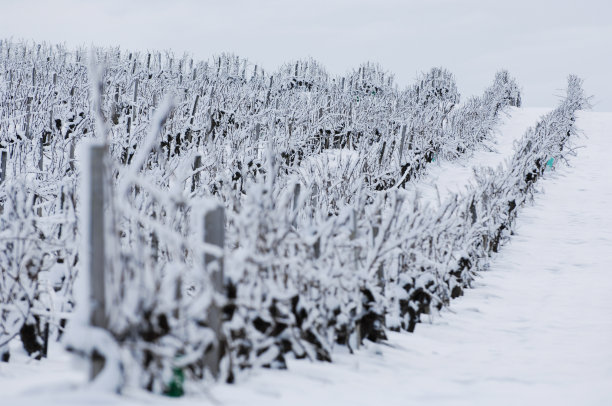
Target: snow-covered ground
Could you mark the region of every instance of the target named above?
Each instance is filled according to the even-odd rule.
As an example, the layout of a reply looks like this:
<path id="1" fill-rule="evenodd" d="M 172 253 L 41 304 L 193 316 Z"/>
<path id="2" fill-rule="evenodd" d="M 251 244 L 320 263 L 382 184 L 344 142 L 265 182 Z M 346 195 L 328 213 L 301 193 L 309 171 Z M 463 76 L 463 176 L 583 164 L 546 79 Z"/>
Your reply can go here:
<path id="1" fill-rule="evenodd" d="M 612 405 L 612 220 L 612 172 L 607 159 L 612 147 L 612 113 L 581 112 L 577 121 L 585 136 L 576 143 L 584 145 L 567 167 L 562 165 L 539 183 L 544 193 L 538 194 L 534 205 L 524 208 L 518 218 L 516 234 L 494 259 L 490 270 L 462 297 L 453 301 L 450 308 L 417 327 L 414 334 L 393 333 L 387 344 L 366 344 L 355 356 L 336 352 L 333 364 L 289 361 L 289 371 L 254 370 L 241 375 L 237 385 L 214 385 L 199 395 L 173 400 L 138 392 L 119 397 L 111 394 L 94 393 L 82 385 L 85 376 L 74 369 L 66 354 L 55 351 L 42 363 L 20 359 L 8 364 L 0 364 L 0 405 L 159 404 L 186 405 L 218 404 L 225 405 L 369 405 L 517 405 Z M 499 150 L 508 129 L 533 124 L 545 110 L 515 110 L 498 140 Z"/>
<path id="2" fill-rule="evenodd" d="M 513 147 L 514 141 L 520 139 L 529 127 L 535 126 L 540 117 L 551 111 L 551 109 L 541 108 L 532 108 L 524 109 L 513 107 L 508 107 L 508 114 L 501 114 L 502 124 L 490 138 L 477 145 L 475 151 L 470 152 L 456 160 L 438 160 L 427 166 L 427 174 L 416 181 L 408 183 L 406 187 L 409 190 L 414 190 L 418 191 L 423 200 L 435 205 L 440 201 L 444 202 L 451 193 L 460 193 L 474 179 L 474 167 L 491 167 L 495 168 L 513 155 Z"/>

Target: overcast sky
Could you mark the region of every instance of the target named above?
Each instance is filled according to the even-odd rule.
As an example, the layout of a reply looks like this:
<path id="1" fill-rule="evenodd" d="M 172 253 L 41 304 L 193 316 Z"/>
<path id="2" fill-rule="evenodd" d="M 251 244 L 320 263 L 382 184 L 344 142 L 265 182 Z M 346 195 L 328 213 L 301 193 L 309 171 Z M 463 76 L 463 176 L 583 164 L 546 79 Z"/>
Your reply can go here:
<path id="1" fill-rule="evenodd" d="M 0 36 L 74 45 L 117 45 L 132 49 L 172 49 L 178 54 L 185 52 L 203 60 L 221 52 L 234 52 L 271 71 L 284 62 L 311 56 L 323 63 L 331 73 L 342 73 L 366 61 L 377 62 L 394 73 L 400 85 L 410 84 L 418 73 L 435 66 L 443 66 L 454 72 L 461 94 L 478 95 L 491 82 L 496 70 L 506 68 L 517 78 L 523 89 L 525 106 L 554 106 L 565 87 L 567 74 L 574 73 L 584 78 L 586 91 L 594 96 L 595 110 L 612 111 L 612 0 L 454 0 L 326 0 L 303 1 L 283 0 L 200 0 L 0 0 Z"/>

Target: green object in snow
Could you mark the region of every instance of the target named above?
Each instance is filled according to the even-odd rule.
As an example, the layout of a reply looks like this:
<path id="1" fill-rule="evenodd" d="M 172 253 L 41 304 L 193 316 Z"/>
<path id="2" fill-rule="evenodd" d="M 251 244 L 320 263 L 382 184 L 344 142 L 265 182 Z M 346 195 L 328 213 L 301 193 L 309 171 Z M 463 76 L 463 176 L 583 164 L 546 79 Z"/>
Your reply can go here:
<path id="1" fill-rule="evenodd" d="M 164 394 L 169 397 L 179 397 L 183 396 L 184 392 L 183 388 L 184 378 L 184 371 L 180 368 L 173 368 L 173 376 L 171 382 L 170 382 L 166 391 Z"/>
<path id="2" fill-rule="evenodd" d="M 552 169 L 553 168 L 554 158 L 550 158 L 547 162 L 546 164 L 548 168 Z"/>

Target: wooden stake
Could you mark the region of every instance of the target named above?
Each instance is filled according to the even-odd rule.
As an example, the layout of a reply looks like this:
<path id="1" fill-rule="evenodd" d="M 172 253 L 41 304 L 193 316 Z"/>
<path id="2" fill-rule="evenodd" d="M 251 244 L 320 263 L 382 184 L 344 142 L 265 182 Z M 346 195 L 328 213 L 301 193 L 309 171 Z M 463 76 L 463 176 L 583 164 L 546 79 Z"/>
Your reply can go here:
<path id="1" fill-rule="evenodd" d="M 195 191 L 199 184 L 200 177 L 200 173 L 198 170 L 202 165 L 202 158 L 199 154 L 195 156 L 193 167 L 194 172 L 195 172 L 192 177 L 192 181 L 191 192 L 195 192 Z"/>
<path id="2" fill-rule="evenodd" d="M 86 180 L 88 184 L 89 206 L 88 231 L 87 238 L 89 242 L 90 251 L 87 253 L 89 257 L 90 301 L 91 308 L 90 325 L 99 328 L 106 328 L 107 324 L 105 297 L 106 284 L 105 279 L 106 262 L 105 251 L 105 236 L 106 232 L 104 207 L 105 193 L 105 169 L 104 159 L 107 149 L 106 145 L 91 145 L 89 162 L 82 162 L 89 165 L 89 172 L 90 179 Z M 94 380 L 104 367 L 105 361 L 101 354 L 93 353 L 90 374 L 90 380 Z"/>
<path id="3" fill-rule="evenodd" d="M 0 184 L 1 184 L 6 180 L 6 176 L 7 156 L 7 151 L 3 149 L 0 153 Z"/>
<path id="4" fill-rule="evenodd" d="M 26 123 L 26 127 L 25 132 L 26 138 L 31 139 L 30 131 L 31 115 L 31 108 L 32 98 L 30 95 L 27 99 L 27 108 Z"/>
<path id="5" fill-rule="evenodd" d="M 403 150 L 405 141 L 406 129 L 406 125 L 405 123 L 402 127 L 401 137 L 399 151 L 399 161 L 400 165 L 402 164 Z"/>
<path id="6" fill-rule="evenodd" d="M 300 194 L 301 190 L 301 185 L 298 183 L 296 183 L 294 188 L 293 199 L 293 214 L 295 217 L 293 221 L 293 227 L 297 227 L 297 214 L 299 199 Z"/>
<path id="7" fill-rule="evenodd" d="M 214 299 L 208 311 L 208 324 L 215 334 L 217 341 L 214 345 L 212 350 L 205 354 L 204 361 L 205 365 L 215 378 L 219 378 L 221 354 L 221 346 L 224 341 L 222 329 L 222 309 Z M 224 207 L 219 205 L 213 209 L 208 211 L 204 217 L 204 242 L 218 247 L 223 249 L 224 245 L 225 220 Z M 210 277 L 215 293 L 219 294 L 223 294 L 224 265 L 223 256 L 219 257 L 209 254 L 205 254 L 204 258 L 205 270 Z"/>
<path id="8" fill-rule="evenodd" d="M 6 150 L 2 150 L 1 152 L 0 150 L 0 185 L 2 185 L 6 179 L 6 173 L 7 159 L 8 159 Z M 3 212 L 3 205 L 0 201 L 0 214 L 4 213 Z"/>
<path id="9" fill-rule="evenodd" d="M 357 230 L 358 232 L 357 224 L 357 211 L 353 208 L 351 221 L 352 225 L 351 233 L 349 237 L 350 241 L 355 241 L 357 237 Z M 355 326 L 356 344 L 356 349 L 359 349 L 361 344 L 361 340 L 360 321 L 357 321 Z M 354 247 L 353 255 L 354 266 L 354 270 L 356 273 L 358 268 L 359 254 L 359 247 Z"/>
<path id="10" fill-rule="evenodd" d="M 199 100 L 199 94 L 196 94 L 196 95 L 193 106 L 191 116 L 190 123 L 192 126 L 194 122 L 194 118 L 198 104 Z"/>

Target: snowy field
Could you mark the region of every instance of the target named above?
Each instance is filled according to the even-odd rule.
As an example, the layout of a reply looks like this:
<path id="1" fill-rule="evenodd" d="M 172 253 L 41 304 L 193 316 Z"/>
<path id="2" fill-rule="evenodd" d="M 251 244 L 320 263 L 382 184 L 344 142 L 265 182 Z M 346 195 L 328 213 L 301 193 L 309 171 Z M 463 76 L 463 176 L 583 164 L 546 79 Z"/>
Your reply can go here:
<path id="1" fill-rule="evenodd" d="M 580 112 L 577 124 L 584 136 L 574 143 L 582 146 L 568 164 L 561 163 L 537 185 L 543 191 L 535 196 L 535 203 L 520 212 L 515 234 L 494 258 L 490 268 L 463 297 L 453 301 L 450 307 L 417 326 L 415 333 L 391 333 L 387 344 L 365 344 L 355 355 L 335 352 L 333 364 L 289 360 L 289 371 L 254 369 L 239 375 L 236 385 L 212 385 L 200 393 L 176 400 L 133 391 L 122 396 L 93 392 L 85 383 L 84 365 L 76 365 L 70 356 L 54 347 L 48 359 L 41 362 L 27 360 L 15 344 L 14 358 L 10 364 L 0 364 L 1 405 L 163 404 L 180 405 L 353 405 L 472 405 L 477 404 L 612 405 L 612 276 L 609 265 L 612 261 L 612 216 L 608 210 L 612 198 L 612 171 L 607 164 L 612 145 L 612 113 Z M 478 150 L 470 159 L 433 167 L 420 188 L 426 190 L 436 183 L 440 192 L 463 189 L 473 166 L 479 164 L 496 165 L 511 153 L 512 140 L 518 137 L 546 111 L 538 109 L 513 109 L 497 137 L 488 144 L 494 148 Z M 456 175 L 453 182 L 442 184 L 441 179 L 452 173 Z"/>

